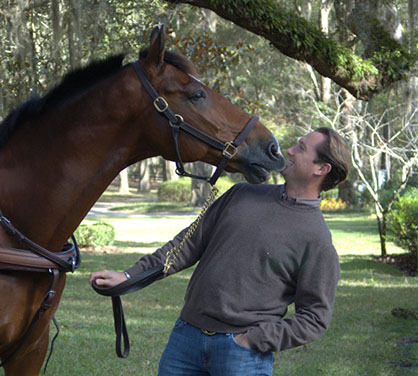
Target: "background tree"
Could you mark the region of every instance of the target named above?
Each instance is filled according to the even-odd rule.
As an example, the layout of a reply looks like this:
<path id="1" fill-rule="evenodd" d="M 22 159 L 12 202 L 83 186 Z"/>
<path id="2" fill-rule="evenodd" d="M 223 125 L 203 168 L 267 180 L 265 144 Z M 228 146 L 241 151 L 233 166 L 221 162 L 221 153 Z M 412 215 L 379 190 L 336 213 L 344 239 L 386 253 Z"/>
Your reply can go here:
<path id="1" fill-rule="evenodd" d="M 332 114 L 333 110 L 329 108 L 325 111 L 317 105 L 317 116 L 326 121 L 328 126 L 337 130 L 352 142 L 352 156 L 353 166 L 359 179 L 357 183 L 361 204 L 367 204 L 368 200 L 365 194 L 368 193 L 375 210 L 381 245 L 381 256 L 387 256 L 386 242 L 387 238 L 387 220 L 395 200 L 408 183 L 416 186 L 416 181 L 409 181 L 418 165 L 418 107 L 409 117 L 399 117 L 398 105 L 378 113 L 369 108 L 369 104 L 364 102 L 357 106 L 348 115 L 341 105 L 339 111 Z M 391 133 L 384 132 L 385 129 L 390 129 Z M 349 116 L 349 119 L 341 119 Z M 340 126 L 347 123 L 345 127 Z"/>
<path id="2" fill-rule="evenodd" d="M 362 42 L 362 55 L 353 53 L 349 45 L 328 37 L 314 24 L 299 16 L 282 1 L 264 0 L 167 0 L 176 3 L 184 3 L 213 10 L 217 14 L 254 33 L 267 39 L 282 53 L 297 60 L 307 62 L 323 76 L 330 78 L 340 86 L 345 88 L 356 98 L 368 100 L 376 93 L 380 92 L 403 77 L 413 66 L 416 59 L 400 41 L 393 37 L 386 28 L 392 24 L 384 23 L 377 17 L 377 10 L 383 9 L 376 0 L 342 2 L 347 6 L 346 13 L 350 12 L 347 18 L 349 22 L 345 25 L 356 37 L 356 41 Z"/>
<path id="3" fill-rule="evenodd" d="M 90 2 L 75 0 L 41 0 L 29 2 L 25 0 L 0 0 L 0 118 L 4 118 L 12 109 L 32 95 L 43 95 L 69 70 L 120 52 L 125 53 L 127 62 L 135 60 L 139 49 L 147 45 L 149 35 L 145 32 L 161 22 L 167 26 L 169 48 L 179 51 L 194 61 L 203 81 L 225 95 L 242 108 L 256 113 L 278 138 L 284 150 L 309 129 L 329 124 L 345 133 L 353 146 L 353 157 L 360 168 L 359 173 L 353 172 L 348 183 L 332 193 L 353 204 L 373 199 L 373 194 L 362 193 L 360 188 L 364 186 L 360 171 L 373 188 L 373 166 L 383 179 L 379 189 L 379 203 L 401 180 L 402 162 L 388 149 L 371 149 L 372 138 L 392 141 L 389 148 L 405 149 L 404 137 L 394 137 L 409 122 L 412 134 L 416 134 L 417 82 L 417 0 L 340 0 L 293 0 L 236 0 L 162 1 L 97 0 Z M 173 178 L 173 164 L 156 158 L 148 161 L 147 166 L 130 166 L 128 176 L 143 189 L 154 186 L 156 181 Z M 407 185 L 415 183 L 417 166 L 413 165 Z M 370 165 L 370 153 L 375 150 L 374 164 Z M 200 191 L 196 188 L 197 203 Z M 197 4 L 195 7 L 180 3 Z"/>
<path id="4" fill-rule="evenodd" d="M 412 0 L 399 6 L 395 2 L 359 1 L 346 1 L 332 2 L 327 0 L 302 2 L 295 1 L 294 9 L 280 1 L 261 1 L 233 0 L 220 2 L 215 0 L 181 0 L 176 3 L 185 3 L 211 9 L 224 18 L 267 39 L 283 54 L 308 63 L 304 65 L 310 76 L 313 90 L 306 96 L 312 99 L 316 109 L 321 115 L 318 122 L 325 118 L 331 126 L 340 130 L 350 139 L 353 150 L 353 160 L 356 173 L 340 188 L 340 197 L 355 204 L 354 179 L 359 179 L 366 188 L 374 203 L 381 242 L 381 254 L 386 255 L 386 220 L 390 209 L 398 193 L 405 187 L 417 164 L 416 134 L 417 126 L 415 121 L 417 100 L 415 88 L 416 61 L 416 1 Z M 387 111 L 388 105 L 393 105 L 393 95 L 375 96 L 387 88 L 403 92 L 407 108 Z M 357 101 L 354 97 L 374 102 L 370 107 Z M 331 78 L 338 86 L 334 93 L 327 77 Z M 399 176 L 391 171 L 392 165 L 403 172 Z M 311 113 L 309 105 L 300 115 L 304 117 Z M 306 123 L 307 129 L 316 124 L 315 120 L 310 119 Z M 330 24 L 331 14 L 334 20 L 330 38 Z M 399 81 L 409 75 L 409 83 Z M 409 27 L 403 27 L 407 14 Z M 312 22 L 315 13 L 319 22 Z M 409 35 L 405 36 L 405 29 L 409 30 Z"/>

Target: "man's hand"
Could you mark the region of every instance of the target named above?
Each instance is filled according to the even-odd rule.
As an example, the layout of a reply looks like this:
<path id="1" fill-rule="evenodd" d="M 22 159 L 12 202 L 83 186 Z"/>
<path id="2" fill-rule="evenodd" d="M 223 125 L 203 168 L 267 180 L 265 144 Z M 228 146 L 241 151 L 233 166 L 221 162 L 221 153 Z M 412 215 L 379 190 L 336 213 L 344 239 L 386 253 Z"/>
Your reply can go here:
<path id="1" fill-rule="evenodd" d="M 234 337 L 236 342 L 241 345 L 241 346 L 250 347 L 250 345 L 248 339 L 248 334 L 246 333 L 242 333 L 240 334 L 239 334 Z"/>
<path id="2" fill-rule="evenodd" d="M 97 286 L 107 288 L 112 287 L 126 280 L 127 278 L 124 272 L 119 272 L 106 270 L 102 270 L 102 271 L 95 272 L 91 274 L 89 282 L 91 286 L 93 281 L 95 278 L 99 278 L 96 281 Z"/>

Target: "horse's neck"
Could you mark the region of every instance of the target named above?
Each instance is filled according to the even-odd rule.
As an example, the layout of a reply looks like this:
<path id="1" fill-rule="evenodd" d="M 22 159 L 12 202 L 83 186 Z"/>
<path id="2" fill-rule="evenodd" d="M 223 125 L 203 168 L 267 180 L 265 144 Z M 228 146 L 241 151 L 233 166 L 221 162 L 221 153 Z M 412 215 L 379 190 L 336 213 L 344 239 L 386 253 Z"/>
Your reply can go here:
<path id="1" fill-rule="evenodd" d="M 29 124 L 17 130 L 4 150 L 0 150 L 0 181 L 5 182 L 0 185 L 0 207 L 10 218 L 18 229 L 34 241 L 53 250 L 58 250 L 78 225 L 109 184 L 126 165 L 150 156 L 147 151 L 133 154 L 133 148 L 141 150 L 141 145 L 136 142 L 141 139 L 140 126 L 132 127 L 133 118 L 132 107 L 138 112 L 138 102 L 130 105 L 128 99 L 132 97 L 131 88 L 124 88 L 117 84 L 117 76 L 97 88 L 98 96 L 93 92 L 65 106 L 41 119 L 35 124 Z M 118 95 L 126 95 L 125 101 L 113 101 L 116 89 Z M 133 133 L 128 134 L 127 129 Z"/>

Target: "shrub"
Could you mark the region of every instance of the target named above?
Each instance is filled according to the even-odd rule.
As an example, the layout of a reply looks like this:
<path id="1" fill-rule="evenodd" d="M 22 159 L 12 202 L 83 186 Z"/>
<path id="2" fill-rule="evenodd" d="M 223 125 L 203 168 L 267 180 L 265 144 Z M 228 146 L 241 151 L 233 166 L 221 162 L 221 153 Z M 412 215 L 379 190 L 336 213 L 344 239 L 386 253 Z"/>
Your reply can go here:
<path id="1" fill-rule="evenodd" d="M 224 177 L 220 177 L 216 183 L 216 187 L 220 190 L 219 191 L 218 197 L 224 193 L 228 190 L 234 185 L 236 184 L 235 182 L 231 180 L 228 176 L 222 176 Z"/>
<path id="2" fill-rule="evenodd" d="M 90 246 L 94 247 L 97 246 L 107 246 L 112 245 L 115 238 L 115 232 L 114 227 L 109 224 L 97 222 L 91 225 L 81 224 L 77 229 L 74 234 L 79 245 L 83 247 Z"/>
<path id="3" fill-rule="evenodd" d="M 399 246 L 408 251 L 416 254 L 418 251 L 418 188 L 410 188 L 393 204 L 393 209 L 388 218 L 389 230 L 391 233 L 392 240 Z"/>
<path id="4" fill-rule="evenodd" d="M 192 195 L 191 180 L 188 178 L 184 179 L 181 179 L 163 182 L 160 186 L 158 190 L 158 197 L 159 201 L 166 202 L 175 202 L 188 203 L 191 201 Z M 227 176 L 225 176 L 218 179 L 216 186 L 219 190 L 218 196 L 224 193 L 236 183 Z"/>
<path id="5" fill-rule="evenodd" d="M 321 197 L 323 200 L 326 199 L 334 198 L 336 200 L 338 197 L 338 188 L 334 188 L 327 191 L 322 191 L 321 193 Z"/>
<path id="6" fill-rule="evenodd" d="M 158 197 L 159 201 L 174 202 L 179 202 L 190 203 L 192 195 L 191 182 L 192 181 L 188 178 L 182 179 L 168 181 L 164 182 L 159 186 L 158 191 Z"/>
<path id="7" fill-rule="evenodd" d="M 327 198 L 323 198 L 321 201 L 320 205 L 320 209 L 324 211 L 332 211 L 346 209 L 347 205 L 347 203 L 345 202 L 340 198 L 337 199 L 333 197 L 329 197 Z"/>

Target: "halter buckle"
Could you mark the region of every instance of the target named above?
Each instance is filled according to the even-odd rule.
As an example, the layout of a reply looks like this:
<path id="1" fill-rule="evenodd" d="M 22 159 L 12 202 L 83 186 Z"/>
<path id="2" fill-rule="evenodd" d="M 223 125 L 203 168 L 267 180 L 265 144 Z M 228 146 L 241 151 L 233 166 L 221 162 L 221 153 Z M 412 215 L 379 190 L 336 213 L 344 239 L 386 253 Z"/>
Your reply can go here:
<path id="1" fill-rule="evenodd" d="M 76 257 L 72 256 L 74 257 L 71 257 L 71 263 L 70 261 L 71 267 L 71 271 L 73 274 L 76 269 Z"/>
<path id="2" fill-rule="evenodd" d="M 237 150 L 238 148 L 234 145 L 232 141 L 230 141 L 225 143 L 225 148 L 222 152 L 225 157 L 230 158 L 234 157 L 237 152 Z"/>
<path id="3" fill-rule="evenodd" d="M 157 111 L 163 113 L 161 112 L 165 112 L 168 108 L 168 104 L 166 100 L 162 97 L 160 96 L 156 98 L 153 103 Z M 160 108 L 160 104 L 162 105 Z"/>
<path id="4" fill-rule="evenodd" d="M 182 116 L 178 114 L 175 114 L 176 120 L 176 121 L 174 124 L 170 119 L 169 123 L 171 127 L 175 127 L 174 126 L 179 124 L 183 122 L 184 120 Z"/>

